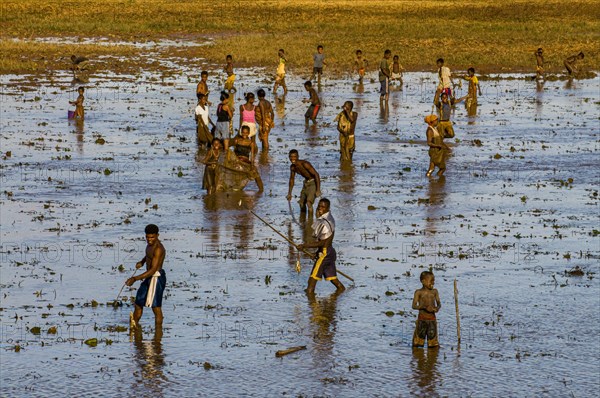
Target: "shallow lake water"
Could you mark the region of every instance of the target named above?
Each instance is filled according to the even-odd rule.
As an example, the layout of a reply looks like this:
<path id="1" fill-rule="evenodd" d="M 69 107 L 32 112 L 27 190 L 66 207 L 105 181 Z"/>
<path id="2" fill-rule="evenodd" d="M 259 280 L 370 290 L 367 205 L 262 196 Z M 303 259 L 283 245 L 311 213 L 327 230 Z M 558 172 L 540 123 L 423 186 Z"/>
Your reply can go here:
<path id="1" fill-rule="evenodd" d="M 269 95 L 277 115 L 269 153 L 259 152 L 259 166 L 266 192 L 259 196 L 252 181 L 244 192 L 207 196 L 201 189 L 203 165 L 199 163 L 192 112 L 198 70 L 185 70 L 179 75 L 141 74 L 137 76 L 97 75 L 86 83 L 84 124 L 67 121 L 68 100 L 74 100 L 78 84 L 67 74 L 49 77 L 1 76 L 1 251 L 0 300 L 1 396 L 429 396 L 575 396 L 594 396 L 600 385 L 600 295 L 599 272 L 600 244 L 598 215 L 600 79 L 548 82 L 544 86 L 518 75 L 483 81 L 477 116 L 468 117 L 462 104 L 454 112 L 455 136 L 445 178 L 426 178 L 428 160 L 423 117 L 430 112 L 436 77 L 428 73 L 406 73 L 403 89 L 393 88 L 387 112 L 379 108 L 378 82 L 366 79 L 364 84 L 324 78 L 320 93 L 323 103 L 317 127 L 304 128 L 303 76 L 288 76 L 289 93 L 286 97 Z M 339 269 L 356 281 L 339 278 L 349 289 L 336 298 L 331 284 L 319 282 L 315 301 L 303 293 L 312 263 L 303 257 L 300 275 L 294 270 L 298 254 L 248 211 L 252 210 L 298 243 L 307 235 L 296 204 L 302 181 L 297 179 L 291 206 L 286 200 L 289 174 L 288 152 L 292 147 L 313 164 L 321 175 L 323 196 L 330 198 L 337 227 L 335 240 Z M 155 222 L 167 251 L 165 266 L 168 282 L 163 305 L 165 320 L 162 331 L 155 329 L 151 310 L 143 313 L 143 334 L 131 337 L 125 330 L 133 306 L 109 307 L 145 250 L 144 226 Z M 441 347 L 436 350 L 410 348 L 416 312 L 411 309 L 413 291 L 421 287 L 419 273 L 432 267 L 443 306 L 437 317 Z M 345 100 L 352 100 L 359 115 L 354 163 L 340 165 L 335 118 Z M 239 70 L 235 108 L 242 102 L 242 92 L 272 87 L 271 71 Z M 462 341 L 458 346 L 453 281 L 458 283 Z M 223 74 L 208 78 L 214 111 Z M 276 359 L 275 351 L 303 345 L 307 349 Z M 124 290 L 122 298 L 134 296 L 138 284 Z M 567 273 L 577 267 L 583 271 L 580 276 Z M 97 347 L 83 343 L 96 337 Z"/>

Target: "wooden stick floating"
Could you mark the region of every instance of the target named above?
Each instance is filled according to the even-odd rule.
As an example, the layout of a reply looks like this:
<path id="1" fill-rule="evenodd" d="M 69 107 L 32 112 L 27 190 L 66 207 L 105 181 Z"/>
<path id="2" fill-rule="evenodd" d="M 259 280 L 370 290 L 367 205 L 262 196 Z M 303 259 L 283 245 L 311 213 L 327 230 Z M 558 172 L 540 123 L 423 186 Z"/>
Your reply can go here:
<path id="1" fill-rule="evenodd" d="M 275 356 L 277 357 L 281 357 L 298 351 L 305 350 L 306 348 L 306 346 L 295 346 L 297 347 L 292 347 L 284 350 L 280 350 L 276 352 Z"/>

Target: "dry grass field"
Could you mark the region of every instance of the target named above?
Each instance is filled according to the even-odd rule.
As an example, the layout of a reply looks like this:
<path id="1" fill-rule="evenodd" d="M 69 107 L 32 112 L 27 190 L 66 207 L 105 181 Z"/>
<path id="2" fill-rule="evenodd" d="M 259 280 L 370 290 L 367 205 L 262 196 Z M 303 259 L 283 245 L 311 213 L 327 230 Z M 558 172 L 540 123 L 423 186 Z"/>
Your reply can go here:
<path id="1" fill-rule="evenodd" d="M 145 58 L 143 49 L 127 46 L 112 46 L 40 43 L 32 40 L 47 37 L 105 38 L 129 42 L 165 38 L 190 40 L 202 42 L 210 38 L 212 44 L 204 47 L 172 47 L 164 51 L 164 57 L 177 57 L 182 64 L 195 65 L 222 63 L 226 54 L 233 54 L 237 66 L 276 66 L 278 48 L 285 48 L 291 69 L 309 70 L 317 44 L 324 44 L 330 72 L 343 74 L 351 68 L 355 49 L 361 48 L 374 67 L 387 47 L 399 55 L 405 70 L 432 70 L 436 59 L 443 56 L 454 70 L 475 66 L 479 73 L 535 70 L 534 50 L 543 46 L 550 73 L 563 71 L 562 60 L 573 53 L 584 51 L 586 55 L 582 66 L 595 70 L 599 62 L 600 3 L 596 0 L 563 1 L 547 0 L 493 2 L 470 0 L 438 1 L 331 0 L 295 1 L 268 0 L 216 2 L 212 1 L 106 0 L 99 2 L 60 1 L 8 0 L 1 3 L 0 73 L 38 73 L 65 68 L 71 53 L 104 58 L 95 67 L 100 70 L 132 71 L 157 67 L 153 60 Z"/>

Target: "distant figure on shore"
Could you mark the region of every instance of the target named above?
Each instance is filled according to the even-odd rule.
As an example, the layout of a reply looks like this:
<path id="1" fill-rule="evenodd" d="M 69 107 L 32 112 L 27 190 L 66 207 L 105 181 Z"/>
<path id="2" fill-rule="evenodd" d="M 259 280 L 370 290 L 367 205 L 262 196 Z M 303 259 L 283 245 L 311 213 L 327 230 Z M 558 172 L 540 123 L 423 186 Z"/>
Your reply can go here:
<path id="1" fill-rule="evenodd" d="M 287 93 L 287 87 L 285 81 L 285 75 L 286 73 L 285 66 L 287 62 L 285 55 L 284 49 L 279 49 L 278 54 L 279 59 L 277 68 L 275 81 L 273 89 L 273 93 L 276 94 L 278 86 L 282 86 L 284 90 L 284 95 L 288 94 Z"/>
<path id="2" fill-rule="evenodd" d="M 536 79 L 544 79 L 544 63 L 543 50 L 540 46 L 534 53 L 534 54 L 536 58 Z"/>
<path id="3" fill-rule="evenodd" d="M 69 101 L 69 104 L 74 105 L 76 106 L 75 110 L 73 114 L 69 113 L 70 118 L 74 119 L 83 120 L 84 118 L 84 110 L 83 106 L 84 98 L 84 87 L 79 87 L 78 90 L 78 96 L 76 100 L 74 101 Z"/>
<path id="4" fill-rule="evenodd" d="M 564 60 L 564 65 L 566 68 L 569 75 L 572 75 L 577 73 L 577 71 L 575 67 L 575 63 L 580 60 L 584 59 L 584 54 L 583 52 L 579 52 L 578 54 L 570 56 Z"/>
<path id="5" fill-rule="evenodd" d="M 357 72 L 359 76 L 359 83 L 362 83 L 366 71 L 366 67 L 368 66 L 368 61 L 365 57 L 364 59 L 363 56 L 362 50 L 358 49 L 356 52 L 355 67 Z"/>
<path id="6" fill-rule="evenodd" d="M 72 62 L 71 69 L 74 73 L 87 70 L 87 69 L 89 65 L 89 59 L 85 57 L 81 56 L 72 55 L 70 59 L 71 59 Z"/>

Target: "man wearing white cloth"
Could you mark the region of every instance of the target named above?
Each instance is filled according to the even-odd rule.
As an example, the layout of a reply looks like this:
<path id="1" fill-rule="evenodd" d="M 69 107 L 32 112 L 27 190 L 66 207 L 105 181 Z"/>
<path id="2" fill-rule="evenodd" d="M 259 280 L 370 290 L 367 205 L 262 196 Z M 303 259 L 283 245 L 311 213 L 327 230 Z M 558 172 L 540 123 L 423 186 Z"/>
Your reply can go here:
<path id="1" fill-rule="evenodd" d="M 313 230 L 313 237 L 316 241 L 313 243 L 307 243 L 298 245 L 299 251 L 308 248 L 317 248 L 315 262 L 308 281 L 307 289 L 305 290 L 308 295 L 314 295 L 314 293 L 317 281 L 324 279 L 329 281 L 335 286 L 338 293 L 344 291 L 346 287 L 338 280 L 335 263 L 337 256 L 332 244 L 335 232 L 335 222 L 330 210 L 330 201 L 326 198 L 322 198 L 318 204 L 316 213 L 317 217 L 312 226 Z"/>
<path id="2" fill-rule="evenodd" d="M 138 270 L 146 263 L 146 271 L 139 275 L 131 277 L 125 283 L 131 287 L 136 280 L 143 280 L 137 293 L 135 303 L 135 309 L 133 315 L 132 327 L 136 328 L 143 312 L 143 307 L 151 307 L 155 317 L 155 324 L 158 326 L 162 325 L 163 317 L 161 306 L 163 293 L 166 286 L 166 276 L 165 272 L 162 268 L 166 253 L 165 248 L 159 240 L 159 227 L 153 224 L 146 225 L 145 231 L 147 244 L 145 257 L 135 265 Z"/>

